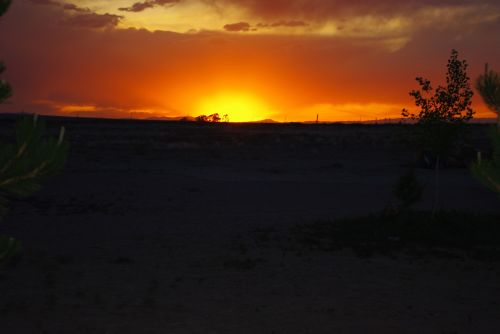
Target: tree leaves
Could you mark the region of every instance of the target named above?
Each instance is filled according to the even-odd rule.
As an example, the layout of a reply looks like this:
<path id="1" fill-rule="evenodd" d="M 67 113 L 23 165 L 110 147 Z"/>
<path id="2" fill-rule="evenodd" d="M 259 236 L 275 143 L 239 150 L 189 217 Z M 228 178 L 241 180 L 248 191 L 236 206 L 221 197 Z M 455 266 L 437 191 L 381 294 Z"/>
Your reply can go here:
<path id="1" fill-rule="evenodd" d="M 470 86 L 470 79 L 466 73 L 468 66 L 467 62 L 458 59 L 458 51 L 452 50 L 450 58 L 447 65 L 446 84 L 445 86 L 440 85 L 434 89 L 429 80 L 422 77 L 417 77 L 416 80 L 420 86 L 420 90 L 413 90 L 409 93 L 415 100 L 415 105 L 421 109 L 418 113 L 411 113 L 407 109 L 403 109 L 402 114 L 403 117 L 415 120 L 420 127 L 421 133 L 421 142 L 426 148 L 430 149 L 436 154 L 444 154 L 452 146 L 458 135 L 459 131 L 459 126 L 473 118 L 474 112 L 471 106 L 472 102 L 473 92 Z"/>

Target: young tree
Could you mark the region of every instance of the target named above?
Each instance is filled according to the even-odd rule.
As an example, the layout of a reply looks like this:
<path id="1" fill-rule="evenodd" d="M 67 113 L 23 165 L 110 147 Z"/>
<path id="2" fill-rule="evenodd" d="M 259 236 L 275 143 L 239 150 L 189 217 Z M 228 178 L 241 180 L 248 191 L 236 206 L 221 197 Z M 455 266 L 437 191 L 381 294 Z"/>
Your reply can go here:
<path id="1" fill-rule="evenodd" d="M 470 86 L 470 80 L 466 72 L 468 65 L 465 60 L 458 60 L 458 51 L 452 50 L 447 66 L 446 85 L 433 88 L 430 81 L 422 77 L 415 78 L 421 88 L 420 90 L 413 90 L 409 93 L 415 100 L 416 106 L 420 108 L 420 113 L 414 114 L 403 108 L 402 117 L 416 120 L 419 131 L 419 142 L 423 149 L 430 150 L 435 157 L 435 189 L 433 211 L 433 216 L 438 211 L 440 203 L 440 166 L 443 156 L 449 153 L 459 136 L 465 123 L 473 118 L 474 113 L 471 106 L 472 102 L 473 92 Z"/>
<path id="2" fill-rule="evenodd" d="M 485 64 L 485 73 L 477 78 L 475 85 L 480 94 L 487 106 L 489 108 L 497 114 L 497 128 L 500 132 L 500 75 L 497 73 L 489 69 L 488 64 Z"/>

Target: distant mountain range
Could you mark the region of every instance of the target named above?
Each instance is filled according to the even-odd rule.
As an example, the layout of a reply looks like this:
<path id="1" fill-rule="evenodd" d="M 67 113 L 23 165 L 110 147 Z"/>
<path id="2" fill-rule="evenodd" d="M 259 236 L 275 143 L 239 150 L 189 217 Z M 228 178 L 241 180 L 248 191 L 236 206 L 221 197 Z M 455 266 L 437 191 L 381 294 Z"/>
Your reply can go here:
<path id="1" fill-rule="evenodd" d="M 370 120 L 364 121 L 326 121 L 318 122 L 314 121 L 294 122 L 281 122 L 270 119 L 266 119 L 250 122 L 238 122 L 241 123 L 266 124 L 292 123 L 313 124 L 397 124 L 401 123 L 406 124 L 413 124 L 415 121 L 399 118 L 395 118 L 391 119 Z M 156 117 L 140 118 L 133 118 L 133 120 L 160 121 L 169 121 L 174 122 L 178 121 L 189 122 L 197 122 L 196 118 L 191 116 L 167 117 L 154 116 Z M 473 118 L 470 123 L 477 124 L 496 124 L 496 118 Z M 0 113 L 0 117 L 5 118 L 16 117 L 23 115 L 30 115 L 27 113 Z M 44 115 L 42 116 L 55 117 L 62 117 L 75 118 L 74 116 L 54 115 Z M 87 117 L 94 119 L 95 117 Z M 127 118 L 123 118 L 124 120 L 128 120 Z M 80 118 L 86 118 L 85 116 Z"/>

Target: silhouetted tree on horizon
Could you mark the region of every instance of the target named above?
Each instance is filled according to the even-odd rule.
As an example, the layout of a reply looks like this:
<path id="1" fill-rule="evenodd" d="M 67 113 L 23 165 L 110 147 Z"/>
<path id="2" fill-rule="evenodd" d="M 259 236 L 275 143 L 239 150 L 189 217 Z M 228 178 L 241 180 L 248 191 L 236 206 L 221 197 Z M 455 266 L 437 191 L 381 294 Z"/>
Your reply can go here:
<path id="1" fill-rule="evenodd" d="M 217 113 L 213 114 L 208 116 L 204 115 L 197 116 L 196 119 L 197 122 L 216 123 L 220 122 L 221 120 L 221 118 L 219 114 Z"/>
<path id="2" fill-rule="evenodd" d="M 409 93 L 415 100 L 415 105 L 421 109 L 418 114 L 410 113 L 407 109 L 403 109 L 402 116 L 416 121 L 419 132 L 418 140 L 423 149 L 430 150 L 435 157 L 435 189 L 433 211 L 433 217 L 439 209 L 440 201 L 440 167 L 443 156 L 447 155 L 463 131 L 463 125 L 473 118 L 474 112 L 471 106 L 472 102 L 473 92 L 470 86 L 470 80 L 466 72 L 468 65 L 466 61 L 458 59 L 458 52 L 453 49 L 447 65 L 446 86 L 440 85 L 434 89 L 429 80 L 422 77 L 415 78 L 422 89 L 413 90 Z"/>

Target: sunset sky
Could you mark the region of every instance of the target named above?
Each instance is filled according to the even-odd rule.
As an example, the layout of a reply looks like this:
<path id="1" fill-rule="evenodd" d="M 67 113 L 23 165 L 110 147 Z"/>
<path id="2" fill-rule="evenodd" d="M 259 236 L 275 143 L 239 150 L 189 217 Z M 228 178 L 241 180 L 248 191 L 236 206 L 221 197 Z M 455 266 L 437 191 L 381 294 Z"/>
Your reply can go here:
<path id="1" fill-rule="evenodd" d="M 453 48 L 459 50 L 459 57 L 468 61 L 470 78 L 477 78 L 487 61 L 493 69 L 500 71 L 500 2 L 496 0 L 380 0 L 144 0 L 14 0 L 12 7 L 0 20 L 0 57 L 8 67 L 4 77 L 14 88 L 14 96 L 0 108 L 0 112 L 29 112 L 86 116 L 149 118 L 206 114 L 213 113 L 228 114 L 232 121 L 250 121 L 270 118 L 279 121 L 311 121 L 319 114 L 322 121 L 379 119 L 399 116 L 403 107 L 415 108 L 408 92 L 417 86 L 415 76 L 427 76 L 435 85 L 444 82 L 447 61 Z M 473 105 L 479 117 L 492 117 L 476 94 Z"/>

